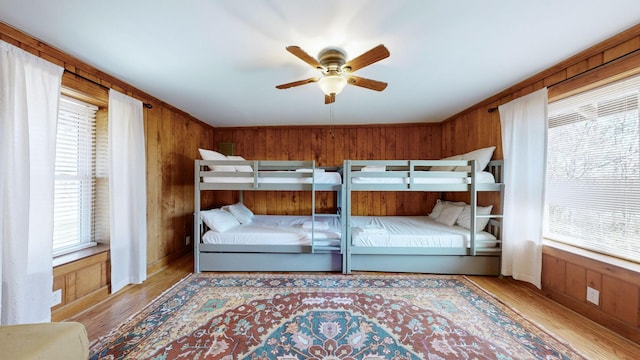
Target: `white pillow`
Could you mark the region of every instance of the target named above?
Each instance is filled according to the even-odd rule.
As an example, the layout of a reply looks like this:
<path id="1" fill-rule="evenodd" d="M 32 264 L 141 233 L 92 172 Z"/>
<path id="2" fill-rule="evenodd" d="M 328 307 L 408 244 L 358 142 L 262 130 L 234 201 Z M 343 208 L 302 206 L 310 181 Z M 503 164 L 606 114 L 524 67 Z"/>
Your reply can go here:
<path id="1" fill-rule="evenodd" d="M 210 210 L 200 211 L 201 218 L 210 229 L 217 232 L 224 232 L 236 226 L 239 226 L 240 224 L 236 218 L 232 214 L 227 211 L 220 209 L 214 209 Z"/>
<path id="2" fill-rule="evenodd" d="M 381 166 L 366 166 L 361 169 L 361 171 L 366 172 L 384 172 L 386 171 L 386 167 L 383 165 Z"/>
<path id="3" fill-rule="evenodd" d="M 222 209 L 227 211 L 234 216 L 237 221 L 241 224 L 246 224 L 251 222 L 254 215 L 253 212 L 242 203 L 238 202 L 238 203 L 231 205 L 223 206 Z"/>
<path id="4" fill-rule="evenodd" d="M 456 224 L 467 229 L 470 229 L 470 215 L 471 213 L 469 205 L 465 205 L 463 210 L 458 217 Z M 476 232 L 483 231 L 487 225 L 490 219 L 488 218 L 481 217 L 476 219 Z M 477 215 L 490 215 L 492 210 L 493 204 L 485 207 L 478 206 L 476 211 Z"/>
<path id="5" fill-rule="evenodd" d="M 226 156 L 222 154 L 215 151 L 203 149 L 199 149 L 200 155 L 203 160 L 228 160 Z M 235 172 L 236 170 L 234 166 L 230 166 L 216 165 L 209 168 L 213 171 L 218 171 Z"/>
<path id="6" fill-rule="evenodd" d="M 455 166 L 434 166 L 429 169 L 431 171 L 450 171 L 454 170 Z M 462 155 L 454 155 L 449 157 L 443 158 L 440 160 L 463 160 Z"/>
<path id="7" fill-rule="evenodd" d="M 234 165 L 235 171 L 242 172 L 253 172 L 253 170 L 251 166 L 247 165 Z M 245 161 L 245 159 L 241 156 L 235 156 L 229 155 L 225 157 L 229 160 L 234 160 Z"/>
<path id="8" fill-rule="evenodd" d="M 436 203 L 433 208 L 431 213 L 428 216 L 435 220 L 441 213 L 443 209 L 447 206 L 455 205 L 459 206 L 463 206 L 467 204 L 461 201 L 457 202 L 453 202 L 444 200 L 437 199 Z"/>
<path id="9" fill-rule="evenodd" d="M 453 226 L 456 222 L 460 213 L 464 210 L 464 206 L 450 204 L 450 205 L 444 207 L 441 212 L 435 220 L 437 222 L 444 224 L 448 226 Z"/>
<path id="10" fill-rule="evenodd" d="M 462 160 L 476 160 L 476 171 L 483 171 L 487 166 L 491 159 L 496 148 L 495 146 L 490 146 L 492 147 L 488 147 L 475 150 L 462 155 Z M 455 171 L 470 171 L 470 166 L 460 166 L 455 168 Z"/>

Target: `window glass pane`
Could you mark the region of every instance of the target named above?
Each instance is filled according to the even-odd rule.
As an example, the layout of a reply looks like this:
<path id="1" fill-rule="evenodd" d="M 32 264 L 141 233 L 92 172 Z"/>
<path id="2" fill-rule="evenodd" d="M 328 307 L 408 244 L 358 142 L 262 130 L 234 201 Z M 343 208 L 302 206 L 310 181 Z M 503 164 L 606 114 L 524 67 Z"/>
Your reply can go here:
<path id="1" fill-rule="evenodd" d="M 94 241 L 94 225 L 95 193 L 96 125 L 95 116 L 97 107 L 64 96 L 60 99 L 56 144 L 55 180 L 54 195 L 54 233 L 53 244 L 54 254 L 69 248 L 81 247 Z"/>
<path id="2" fill-rule="evenodd" d="M 640 125 L 638 104 L 640 85 L 640 77 L 635 77 L 549 104 L 548 156 L 545 219 L 545 237 L 614 256 L 640 262 Z"/>

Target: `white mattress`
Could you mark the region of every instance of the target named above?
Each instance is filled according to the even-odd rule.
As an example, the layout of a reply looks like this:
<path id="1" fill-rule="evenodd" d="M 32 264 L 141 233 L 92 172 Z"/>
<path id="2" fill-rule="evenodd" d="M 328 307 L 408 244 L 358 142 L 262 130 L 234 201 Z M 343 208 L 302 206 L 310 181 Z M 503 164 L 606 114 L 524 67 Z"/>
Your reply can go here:
<path id="1" fill-rule="evenodd" d="M 435 174 L 441 173 L 443 177 L 414 177 L 414 184 L 467 184 L 471 183 L 471 177 L 451 177 L 451 172 L 443 171 L 431 171 Z M 409 177 L 359 177 L 356 175 L 352 174 L 352 183 L 359 184 L 409 184 Z M 495 179 L 492 173 L 483 171 L 483 172 L 476 172 L 476 183 L 495 183 Z"/>
<path id="2" fill-rule="evenodd" d="M 311 245 L 311 230 L 310 226 L 311 216 L 277 215 L 255 215 L 250 223 L 240 225 L 221 233 L 210 230 L 203 235 L 203 242 L 207 244 L 252 245 Z M 336 216 L 315 215 L 316 224 L 313 235 L 315 245 L 323 246 L 328 245 L 340 245 L 341 229 L 340 219 Z"/>
<path id="3" fill-rule="evenodd" d="M 352 232 L 352 245 L 357 246 L 380 247 L 469 247 L 470 235 L 469 230 L 459 226 L 449 226 L 439 223 L 427 216 L 351 216 Z M 484 231 L 476 234 L 476 247 L 494 247 L 496 239 L 494 235 Z"/>
<path id="4" fill-rule="evenodd" d="M 258 177 L 258 183 L 281 184 L 310 184 L 314 182 L 317 184 L 342 184 L 342 179 L 340 173 L 335 172 L 315 171 L 313 177 Z M 210 183 L 253 183 L 254 179 L 253 174 L 247 173 L 247 176 L 235 177 L 204 177 L 202 181 Z M 280 171 L 283 173 L 291 173 L 291 171 Z M 271 173 L 278 173 L 278 171 L 270 172 Z"/>

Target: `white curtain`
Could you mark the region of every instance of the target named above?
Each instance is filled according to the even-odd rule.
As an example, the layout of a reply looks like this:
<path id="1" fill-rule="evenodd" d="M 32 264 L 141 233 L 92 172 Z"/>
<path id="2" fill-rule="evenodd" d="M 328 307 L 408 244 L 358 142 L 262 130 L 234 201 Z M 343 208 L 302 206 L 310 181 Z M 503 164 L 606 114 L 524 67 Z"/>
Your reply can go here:
<path id="1" fill-rule="evenodd" d="M 111 89 L 109 94 L 108 127 L 109 160 L 110 226 L 111 276 L 112 293 L 116 292 L 128 284 L 137 284 L 146 280 L 146 246 L 147 242 L 146 183 L 145 145 L 142 102 Z"/>
<path id="2" fill-rule="evenodd" d="M 0 41 L 0 229 L 0 274 L 2 279 L 0 313 L 0 324 L 11 324 L 45 322 L 50 321 L 53 282 L 52 263 L 54 184 L 57 114 L 63 68 L 43 60 L 8 43 Z"/>
<path id="3" fill-rule="evenodd" d="M 502 132 L 502 139 L 504 163 L 504 177 L 505 189 L 504 198 L 502 274 L 531 283 L 541 289 L 542 247 L 542 238 L 547 139 L 547 89 L 545 88 L 512 101 L 499 107 Z"/>

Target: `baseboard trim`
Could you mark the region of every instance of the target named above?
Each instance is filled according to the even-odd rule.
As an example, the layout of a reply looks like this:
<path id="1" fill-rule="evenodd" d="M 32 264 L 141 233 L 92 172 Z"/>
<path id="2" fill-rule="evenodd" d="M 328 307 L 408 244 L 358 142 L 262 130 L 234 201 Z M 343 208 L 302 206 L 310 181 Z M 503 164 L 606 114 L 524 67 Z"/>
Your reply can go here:
<path id="1" fill-rule="evenodd" d="M 53 311 L 51 315 L 52 321 L 61 321 L 67 319 L 84 311 L 106 299 L 110 296 L 110 291 L 109 286 L 104 286 L 89 294 L 75 301 L 65 305 Z"/>
<path id="2" fill-rule="evenodd" d="M 169 267 L 171 263 L 184 256 L 187 254 L 192 252 L 191 248 L 184 248 L 182 251 L 176 252 L 156 261 L 156 262 L 147 265 L 147 278 L 154 275 Z"/>

